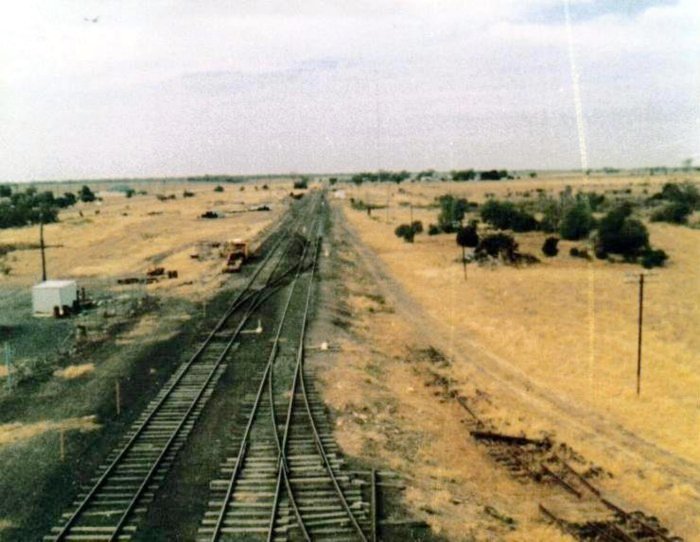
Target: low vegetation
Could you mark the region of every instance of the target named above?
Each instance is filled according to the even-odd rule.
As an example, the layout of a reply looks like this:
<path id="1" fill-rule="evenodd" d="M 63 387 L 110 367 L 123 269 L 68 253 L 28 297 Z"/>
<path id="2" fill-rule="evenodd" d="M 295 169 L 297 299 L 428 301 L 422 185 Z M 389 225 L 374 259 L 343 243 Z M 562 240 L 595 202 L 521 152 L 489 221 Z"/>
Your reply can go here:
<path id="1" fill-rule="evenodd" d="M 492 199 L 483 204 L 480 208 L 480 213 L 482 220 L 496 228 L 505 230 L 508 229 L 517 232 L 524 232 L 536 230 L 538 227 L 538 222 L 534 216 L 511 202 L 502 202 Z"/>
<path id="2" fill-rule="evenodd" d="M 308 187 L 308 178 L 304 177 L 303 177 L 299 179 L 295 181 L 294 180 L 293 187 L 295 189 L 307 189 Z"/>
<path id="3" fill-rule="evenodd" d="M 50 191 L 37 192 L 35 188 L 29 187 L 24 190 L 14 190 L 6 185 L 0 188 L 0 229 L 4 228 L 19 227 L 41 223 L 57 222 L 59 209 L 69 207 L 75 204 L 78 199 L 74 193 L 66 192 L 63 196 L 57 197 Z M 82 201 L 85 193 L 82 189 L 79 196 Z M 85 185 L 84 189 L 91 190 Z"/>
<path id="4" fill-rule="evenodd" d="M 700 193 L 695 185 L 686 182 L 681 184 L 666 183 L 660 192 L 650 197 L 646 202 L 652 206 L 661 205 L 659 208 L 652 212 L 651 220 L 679 224 L 686 224 L 690 215 L 696 210 L 700 208 Z"/>
<path id="5" fill-rule="evenodd" d="M 443 195 L 437 199 L 440 209 L 438 219 L 437 230 L 446 233 L 455 233 L 461 225 L 465 214 L 469 208 L 469 204 L 467 200 L 463 198 L 457 198 L 451 195 Z"/>
<path id="6" fill-rule="evenodd" d="M 558 246 L 559 240 L 557 237 L 547 237 L 542 247 L 542 251 L 545 256 L 550 257 L 555 257 L 559 252 Z"/>
<path id="7" fill-rule="evenodd" d="M 400 238 L 402 238 L 407 242 L 411 243 L 414 241 L 415 235 L 419 234 L 423 232 L 423 225 L 421 221 L 415 221 L 410 224 L 402 224 L 398 226 L 395 230 L 395 235 Z"/>
<path id="8" fill-rule="evenodd" d="M 508 264 L 531 264 L 539 261 L 536 257 L 519 251 L 519 245 L 512 235 L 501 232 L 484 235 L 480 240 L 474 252 L 474 258 L 478 261 L 486 261 L 490 259 L 496 259 Z"/>
<path id="9" fill-rule="evenodd" d="M 380 170 L 378 173 L 368 172 L 364 172 L 353 175 L 350 180 L 357 185 L 360 185 L 365 182 L 393 182 L 398 184 L 410 178 L 411 174 L 407 171 L 403 170 L 399 172 L 385 171 Z"/>

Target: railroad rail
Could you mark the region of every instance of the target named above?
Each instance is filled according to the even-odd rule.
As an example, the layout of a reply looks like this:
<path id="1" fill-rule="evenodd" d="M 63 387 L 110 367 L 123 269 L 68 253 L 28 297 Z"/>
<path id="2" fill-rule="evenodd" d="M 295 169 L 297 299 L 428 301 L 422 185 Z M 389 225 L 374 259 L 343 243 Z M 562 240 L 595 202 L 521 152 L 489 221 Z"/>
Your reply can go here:
<path id="1" fill-rule="evenodd" d="M 560 487 L 571 497 L 568 507 L 577 509 L 590 519 L 586 521 L 568 521 L 559 513 L 548 505 L 540 503 L 539 509 L 543 516 L 566 533 L 583 542 L 682 542 L 681 538 L 672 535 L 659 522 L 657 518 L 651 517 L 639 511 L 628 512 L 606 499 L 598 488 L 555 450 L 551 441 L 547 439 L 531 439 L 520 436 L 503 435 L 490 429 L 489 424 L 480 418 L 469 406 L 464 398 L 458 396 L 457 400 L 470 415 L 476 428 L 470 432 L 473 438 L 487 445 L 488 454 L 497 462 L 505 466 L 514 477 L 523 480 L 529 479 L 537 482 Z"/>
<path id="2" fill-rule="evenodd" d="M 306 273 L 298 272 L 289 287 L 287 299 L 256 394 L 249 403 L 250 410 L 244 432 L 234 439 L 233 448 L 235 454 L 226 459 L 221 468 L 221 478 L 210 482 L 212 498 L 198 533 L 197 540 L 210 542 L 235 539 L 277 541 L 302 539 L 306 540 L 365 541 L 376 538 L 370 533 L 376 532 L 376 518 L 363 496 L 363 481 L 342 469 L 342 462 L 318 398 L 309 387 L 304 374 L 304 348 L 320 242 L 320 235 L 305 253 L 311 258 L 310 271 Z M 301 311 L 288 310 L 294 299 L 304 303 Z"/>
<path id="3" fill-rule="evenodd" d="M 140 518 L 144 515 L 158 488 L 171 466 L 178 452 L 182 448 L 226 367 L 226 361 L 235 349 L 241 332 L 256 310 L 281 288 L 303 263 L 303 257 L 285 267 L 289 259 L 294 260 L 299 249 L 299 231 L 303 229 L 307 213 L 284 221 L 270 237 L 271 246 L 244 286 L 235 297 L 226 311 L 188 361 L 182 364 L 135 422 L 120 444 L 99 469 L 99 474 L 75 501 L 71 510 L 62 515 L 63 521 L 52 529 L 51 534 L 44 537 L 45 541 L 104 541 L 129 540 L 137 529 Z"/>

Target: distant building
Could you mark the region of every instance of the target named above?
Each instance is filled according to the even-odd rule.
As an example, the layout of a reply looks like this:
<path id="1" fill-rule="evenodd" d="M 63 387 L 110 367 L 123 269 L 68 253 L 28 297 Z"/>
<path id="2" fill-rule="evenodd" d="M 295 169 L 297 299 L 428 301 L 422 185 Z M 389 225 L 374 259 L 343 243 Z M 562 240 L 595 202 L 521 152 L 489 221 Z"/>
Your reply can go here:
<path id="1" fill-rule="evenodd" d="M 74 302 L 78 299 L 78 294 L 76 281 L 72 280 L 48 280 L 38 284 L 33 287 L 32 291 L 33 313 L 36 315 L 53 315 L 55 306 L 61 309 L 65 306 L 72 307 Z"/>

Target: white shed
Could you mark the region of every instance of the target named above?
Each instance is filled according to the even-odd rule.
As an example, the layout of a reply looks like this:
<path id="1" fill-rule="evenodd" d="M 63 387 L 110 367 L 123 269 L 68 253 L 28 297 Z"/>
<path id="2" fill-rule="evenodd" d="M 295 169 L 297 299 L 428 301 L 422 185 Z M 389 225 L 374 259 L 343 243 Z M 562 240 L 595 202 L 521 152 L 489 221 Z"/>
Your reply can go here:
<path id="1" fill-rule="evenodd" d="M 34 286 L 32 292 L 33 310 L 34 314 L 53 314 L 54 307 L 60 307 L 67 306 L 72 307 L 73 303 L 77 298 L 77 285 L 75 280 L 47 280 Z"/>

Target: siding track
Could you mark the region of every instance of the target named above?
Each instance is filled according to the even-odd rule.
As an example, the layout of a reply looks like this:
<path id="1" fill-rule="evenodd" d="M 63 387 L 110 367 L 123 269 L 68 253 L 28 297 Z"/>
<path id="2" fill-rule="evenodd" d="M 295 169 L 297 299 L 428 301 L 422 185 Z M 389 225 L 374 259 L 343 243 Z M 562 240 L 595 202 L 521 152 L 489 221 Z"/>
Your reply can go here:
<path id="1" fill-rule="evenodd" d="M 303 266 L 306 246 L 299 234 L 313 215 L 316 200 L 300 203 L 307 211 L 295 212 L 272 233 L 268 242 L 271 246 L 243 289 L 238 293 L 225 313 L 187 362 L 183 363 L 145 410 L 99 470 L 98 474 L 76 499 L 71 510 L 62 515 L 62 520 L 43 540 L 50 541 L 103 541 L 130 540 L 143 516 L 210 397 L 226 367 L 226 361 L 235 351 L 240 334 L 257 309 L 286 284 Z"/>
<path id="2" fill-rule="evenodd" d="M 257 393 L 249 400 L 250 409 L 243 434 L 234 438 L 231 455 L 221 466 L 221 478 L 210 482 L 212 497 L 198 533 L 197 541 L 250 540 L 285 541 L 292 540 L 367 541 L 374 528 L 371 520 L 370 505 L 363 497 L 363 487 L 366 483 L 341 469 L 342 463 L 320 402 L 306 380 L 304 372 L 305 335 L 311 305 L 321 237 L 314 235 L 314 240 L 305 247 L 303 257 L 311 260 L 309 272 L 304 272 L 305 266 L 300 266 L 289 288 L 285 305 L 267 362 L 262 371 Z M 300 310 L 293 310 L 294 305 L 301 306 Z"/>

